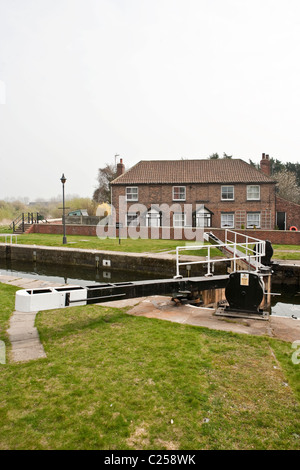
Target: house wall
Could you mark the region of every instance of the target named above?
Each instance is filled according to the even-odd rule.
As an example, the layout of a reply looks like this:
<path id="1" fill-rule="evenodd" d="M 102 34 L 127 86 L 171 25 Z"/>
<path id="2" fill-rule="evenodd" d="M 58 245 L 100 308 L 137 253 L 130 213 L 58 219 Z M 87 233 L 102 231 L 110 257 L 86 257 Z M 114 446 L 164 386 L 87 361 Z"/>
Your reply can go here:
<path id="1" fill-rule="evenodd" d="M 286 214 L 286 229 L 288 229 L 292 226 L 296 226 L 299 231 L 300 229 L 300 205 L 297 204 L 286 200 L 277 196 L 276 197 L 276 212 L 285 212 Z"/>
<path id="2" fill-rule="evenodd" d="M 234 184 L 234 201 L 221 201 L 221 184 L 196 184 L 184 185 L 186 188 L 186 200 L 182 202 L 172 200 L 172 184 L 158 185 L 131 185 L 139 188 L 138 204 L 142 204 L 148 208 L 152 205 L 157 205 L 166 204 L 171 207 L 175 204 L 179 204 L 183 211 L 184 204 L 192 204 L 192 211 L 196 210 L 196 205 L 204 204 L 209 210 L 213 212 L 212 219 L 212 227 L 221 227 L 221 216 L 222 212 L 235 212 L 235 228 L 247 227 L 247 212 L 261 212 L 261 229 L 274 229 L 276 217 L 275 210 L 275 184 L 260 184 L 260 201 L 247 201 L 247 184 Z M 112 185 L 112 205 L 116 208 L 117 220 L 119 220 L 119 196 L 126 196 L 126 188 L 130 185 Z M 126 202 L 127 211 L 136 201 Z"/>

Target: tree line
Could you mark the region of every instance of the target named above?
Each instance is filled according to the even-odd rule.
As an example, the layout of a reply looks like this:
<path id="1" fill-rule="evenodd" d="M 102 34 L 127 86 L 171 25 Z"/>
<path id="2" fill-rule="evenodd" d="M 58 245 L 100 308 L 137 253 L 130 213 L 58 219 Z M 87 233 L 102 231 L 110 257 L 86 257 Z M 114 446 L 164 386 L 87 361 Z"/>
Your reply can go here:
<path id="1" fill-rule="evenodd" d="M 277 159 L 270 158 L 271 175 L 276 182 L 276 190 L 278 195 L 283 198 L 290 201 L 295 203 L 300 204 L 300 163 L 287 162 L 285 163 Z M 249 161 L 250 164 L 258 169 L 260 168 L 259 164 L 256 164 L 250 160 Z"/>

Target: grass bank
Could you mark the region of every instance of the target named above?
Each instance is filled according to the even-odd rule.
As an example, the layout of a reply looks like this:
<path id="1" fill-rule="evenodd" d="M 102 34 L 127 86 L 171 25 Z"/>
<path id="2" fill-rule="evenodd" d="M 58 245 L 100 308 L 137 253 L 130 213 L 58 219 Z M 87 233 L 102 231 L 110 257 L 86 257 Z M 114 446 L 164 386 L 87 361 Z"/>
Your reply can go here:
<path id="1" fill-rule="evenodd" d="M 159 253 L 168 252 L 174 255 L 177 246 L 185 245 L 185 241 L 177 240 L 136 239 L 121 239 L 120 244 L 118 238 L 110 239 L 100 239 L 97 237 L 91 236 L 67 235 L 67 245 L 62 244 L 62 236 L 53 234 L 22 234 L 17 237 L 18 244 L 22 244 L 48 246 L 99 250 L 106 251 L 118 251 L 142 253 Z M 273 245 L 274 254 L 272 259 L 290 260 L 300 260 L 300 245 Z M 191 250 L 184 252 L 185 254 L 203 256 L 207 256 L 207 250 L 193 251 L 193 244 L 191 244 Z M 222 254 L 216 249 L 211 247 L 211 256 L 218 257 L 222 257 Z M 0 227 L 0 233 L 11 233 L 11 230 L 6 227 Z"/>
<path id="2" fill-rule="evenodd" d="M 124 310 L 91 305 L 38 313 L 36 324 L 48 358 L 21 364 L 0 364 L 1 395 L 0 404 L 0 449 L 179 449 L 300 449 L 300 405 L 300 365 L 294 365 L 291 360 L 292 350 L 290 344 L 261 337 L 233 334 L 153 319 L 129 316 Z M 13 311 L 15 287 L 0 285 L 0 327 L 5 328 L 8 310 Z"/>
<path id="3" fill-rule="evenodd" d="M 88 249 L 106 251 L 117 251 L 141 253 L 159 253 L 168 252 L 175 254 L 176 246 L 181 246 L 186 244 L 181 240 L 167 240 L 145 239 L 134 239 L 128 238 L 119 240 L 118 238 L 112 238 L 100 239 L 94 236 L 67 235 L 67 244 L 62 244 L 62 235 L 50 234 L 23 234 L 17 236 L 17 243 L 21 244 L 73 248 Z M 221 253 L 216 249 L 212 249 L 211 252 L 214 256 L 221 256 Z M 202 256 L 207 256 L 207 249 L 203 249 L 200 254 Z M 199 255 L 199 252 L 189 251 L 189 254 L 194 254 Z"/>

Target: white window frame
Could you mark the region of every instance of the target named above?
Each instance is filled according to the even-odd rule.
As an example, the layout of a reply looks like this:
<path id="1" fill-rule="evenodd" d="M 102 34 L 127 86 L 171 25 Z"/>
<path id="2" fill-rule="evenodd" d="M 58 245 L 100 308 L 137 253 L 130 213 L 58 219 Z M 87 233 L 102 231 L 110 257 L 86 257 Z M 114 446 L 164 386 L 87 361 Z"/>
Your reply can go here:
<path id="1" fill-rule="evenodd" d="M 234 228 L 234 213 L 230 212 L 228 213 L 221 213 L 221 228 Z M 228 225 L 228 219 L 226 222 L 222 219 L 226 217 L 231 216 L 232 218 L 232 223 L 229 223 Z"/>
<path id="2" fill-rule="evenodd" d="M 212 214 L 205 208 L 201 209 L 199 209 L 196 213 L 195 218 L 196 216 L 196 227 L 200 227 L 204 228 L 211 227 Z"/>
<path id="3" fill-rule="evenodd" d="M 260 200 L 260 185 L 247 185 L 247 200 Z M 253 188 L 258 188 L 258 197 L 256 196 L 251 196 L 251 192 L 253 192 Z"/>
<path id="4" fill-rule="evenodd" d="M 173 201 L 185 201 L 186 199 L 186 187 L 184 186 L 173 186 L 172 191 Z M 184 196 L 182 197 L 175 197 L 175 190 L 179 190 L 179 194 L 183 188 L 184 192 Z"/>
<path id="5" fill-rule="evenodd" d="M 137 213 L 132 212 L 131 214 L 129 211 L 126 215 L 126 225 L 129 226 L 139 226 L 139 217 Z M 129 218 L 131 219 L 129 223 Z"/>
<path id="6" fill-rule="evenodd" d="M 126 187 L 126 201 L 138 201 L 138 187 L 130 186 L 132 187 Z M 137 191 L 132 191 L 132 190 L 136 190 Z"/>
<path id="7" fill-rule="evenodd" d="M 161 214 L 156 209 L 152 209 L 148 211 L 146 217 L 146 222 L 148 227 L 160 227 L 161 225 Z"/>
<path id="8" fill-rule="evenodd" d="M 259 212 L 248 212 L 247 215 L 247 228 L 253 228 L 255 226 L 257 228 L 261 228 L 261 213 Z M 253 223 L 248 220 L 252 217 L 251 216 L 255 217 L 254 216 L 258 217 L 258 223 Z"/>
<path id="9" fill-rule="evenodd" d="M 221 200 L 224 201 L 233 201 L 234 199 L 234 186 L 232 185 L 225 185 L 221 186 Z M 232 198 L 226 197 L 224 197 L 223 192 L 223 190 L 226 188 L 232 188 L 232 192 L 233 194 Z"/>
<path id="10" fill-rule="evenodd" d="M 186 224 L 186 214 L 184 213 L 174 213 L 173 216 L 173 226 L 176 227 L 184 227 Z"/>

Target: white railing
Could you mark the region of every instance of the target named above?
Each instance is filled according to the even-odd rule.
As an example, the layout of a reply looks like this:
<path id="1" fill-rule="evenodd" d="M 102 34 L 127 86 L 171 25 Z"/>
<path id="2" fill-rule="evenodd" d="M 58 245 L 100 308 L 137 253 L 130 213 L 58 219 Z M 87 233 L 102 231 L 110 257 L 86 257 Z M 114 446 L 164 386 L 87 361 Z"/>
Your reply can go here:
<path id="1" fill-rule="evenodd" d="M 196 264 L 207 264 L 207 272 L 204 276 L 212 276 L 212 266 L 216 261 L 221 262 L 233 261 L 233 270 L 236 271 L 238 267 L 237 261 L 242 260 L 247 264 L 249 270 L 258 271 L 262 264 L 261 259 L 265 254 L 265 241 L 226 229 L 225 232 L 225 243 L 217 243 L 212 245 L 186 246 L 180 246 L 176 247 L 176 278 L 182 277 L 180 274 L 180 267 Z M 205 260 L 192 260 L 180 261 L 180 251 L 207 250 L 207 255 L 205 256 Z M 228 257 L 215 259 L 211 255 L 211 248 L 217 248 L 224 253 L 229 255 Z M 246 241 L 242 242 L 238 241 L 238 237 L 244 237 Z M 234 234 L 234 240 L 229 240 L 229 234 Z M 208 238 L 208 234 L 204 234 L 204 237 Z"/>
<path id="2" fill-rule="evenodd" d="M 0 234 L 0 241 L 1 243 L 1 238 L 3 237 L 5 238 L 5 242 L 3 243 L 7 244 L 7 239 L 10 239 L 10 244 L 14 243 L 13 242 L 13 238 L 15 238 L 15 243 L 17 243 L 17 235 L 13 234 Z"/>

